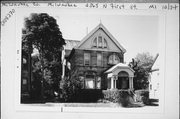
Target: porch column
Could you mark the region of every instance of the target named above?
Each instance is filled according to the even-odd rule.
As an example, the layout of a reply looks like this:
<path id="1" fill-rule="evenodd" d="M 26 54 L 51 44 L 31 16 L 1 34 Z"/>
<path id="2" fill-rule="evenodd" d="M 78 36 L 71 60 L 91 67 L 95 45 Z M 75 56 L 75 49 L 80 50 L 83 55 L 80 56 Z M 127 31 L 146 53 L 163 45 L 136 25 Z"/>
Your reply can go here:
<path id="1" fill-rule="evenodd" d="M 114 89 L 113 85 L 114 85 L 113 77 L 111 77 L 111 89 Z"/>
<path id="2" fill-rule="evenodd" d="M 133 77 L 129 77 L 129 89 L 133 89 Z"/>
<path id="3" fill-rule="evenodd" d="M 114 88 L 116 89 L 116 86 L 117 76 L 115 76 L 115 86 L 114 84 L 115 87 Z"/>
<path id="4" fill-rule="evenodd" d="M 132 89 L 134 89 L 133 84 L 133 77 L 131 77 L 132 81 Z"/>

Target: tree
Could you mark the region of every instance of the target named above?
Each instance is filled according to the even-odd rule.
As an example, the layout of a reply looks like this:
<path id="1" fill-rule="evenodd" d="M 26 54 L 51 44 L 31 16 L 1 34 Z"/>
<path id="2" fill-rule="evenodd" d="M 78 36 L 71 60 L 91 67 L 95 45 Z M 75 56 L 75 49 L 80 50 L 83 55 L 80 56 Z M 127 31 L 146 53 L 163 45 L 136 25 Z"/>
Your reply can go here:
<path id="1" fill-rule="evenodd" d="M 146 53 L 138 53 L 136 57 L 135 56 L 135 60 L 138 62 L 138 66 L 140 66 L 145 69 L 145 70 L 149 72 L 151 69 L 152 65 L 154 61 L 153 55 L 152 57 L 149 52 L 144 52 Z"/>
<path id="2" fill-rule="evenodd" d="M 61 81 L 62 87 L 62 96 L 65 102 L 72 102 L 76 101 L 76 99 L 80 91 L 80 88 L 81 90 L 83 86 L 83 82 L 80 78 L 80 77 L 77 76 L 78 71 L 77 69 L 71 70 L 68 69 L 68 67 L 66 67 L 66 78 L 65 78 Z"/>
<path id="3" fill-rule="evenodd" d="M 151 56 L 148 52 L 146 53 L 137 54 L 137 56 L 131 60 L 133 61 L 129 63 L 129 66 L 135 71 L 134 76 L 134 86 L 135 90 L 140 89 L 147 89 L 149 84 L 148 77 L 149 79 L 149 73 L 151 70 L 152 65 L 154 60 L 153 61 L 153 56 Z"/>
<path id="4" fill-rule="evenodd" d="M 30 17 L 25 18 L 24 27 L 22 31 L 22 50 L 23 50 L 29 54 L 29 73 L 31 78 L 31 70 L 32 72 L 31 65 L 32 67 L 31 60 L 31 56 L 33 52 L 33 49 L 37 49 L 39 54 L 40 70 L 41 78 L 42 76 L 41 83 L 41 93 L 42 99 L 44 96 L 44 85 L 46 80 L 51 79 L 52 79 L 55 74 L 51 71 L 58 65 L 60 65 L 61 61 L 61 49 L 65 42 L 62 36 L 62 34 L 56 21 L 53 17 L 48 15 L 49 14 L 44 13 L 36 14 L 38 13 L 34 13 L 29 16 Z M 58 74 L 61 75 L 61 70 L 59 70 Z M 59 78 L 61 76 L 58 76 L 58 77 Z"/>

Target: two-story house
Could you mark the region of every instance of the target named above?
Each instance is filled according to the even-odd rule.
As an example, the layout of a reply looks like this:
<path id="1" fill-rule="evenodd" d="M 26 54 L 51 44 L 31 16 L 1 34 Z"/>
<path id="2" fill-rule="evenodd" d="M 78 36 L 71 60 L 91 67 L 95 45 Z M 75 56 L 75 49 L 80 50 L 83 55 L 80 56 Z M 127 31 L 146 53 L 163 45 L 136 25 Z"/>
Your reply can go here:
<path id="1" fill-rule="evenodd" d="M 71 66 L 71 70 L 77 70 L 78 73 L 76 75 L 81 79 L 83 83 L 83 87 L 86 89 L 115 89 L 113 88 L 122 89 L 133 89 L 133 80 L 134 72 L 130 67 L 123 63 L 124 61 L 124 54 L 126 51 L 113 36 L 105 27 L 101 22 L 97 27 L 96 27 L 80 41 L 66 40 L 65 53 L 68 61 L 70 62 Z"/>

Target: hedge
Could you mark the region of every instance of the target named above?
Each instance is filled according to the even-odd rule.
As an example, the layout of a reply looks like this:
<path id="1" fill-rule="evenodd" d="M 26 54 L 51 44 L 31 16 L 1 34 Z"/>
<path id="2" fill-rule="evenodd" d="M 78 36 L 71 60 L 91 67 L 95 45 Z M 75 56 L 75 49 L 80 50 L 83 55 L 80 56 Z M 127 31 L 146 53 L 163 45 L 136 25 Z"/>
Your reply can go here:
<path id="1" fill-rule="evenodd" d="M 80 89 L 82 90 L 78 90 L 80 91 L 76 94 L 69 100 L 66 102 L 85 102 L 83 103 L 97 102 L 98 100 L 103 98 L 102 90 L 98 89 Z"/>
<path id="2" fill-rule="evenodd" d="M 119 90 L 115 89 L 113 90 L 103 90 L 104 98 L 104 99 L 114 103 L 118 103 L 122 105 L 123 107 L 127 107 L 135 102 L 134 101 L 134 100 L 132 91 L 128 90 Z"/>
<path id="3" fill-rule="evenodd" d="M 126 95 L 127 95 L 128 91 L 127 93 L 127 90 L 119 90 L 115 89 L 113 90 L 103 90 L 104 99 L 109 101 L 112 102 L 116 103 L 119 102 L 120 98 L 121 98 Z"/>

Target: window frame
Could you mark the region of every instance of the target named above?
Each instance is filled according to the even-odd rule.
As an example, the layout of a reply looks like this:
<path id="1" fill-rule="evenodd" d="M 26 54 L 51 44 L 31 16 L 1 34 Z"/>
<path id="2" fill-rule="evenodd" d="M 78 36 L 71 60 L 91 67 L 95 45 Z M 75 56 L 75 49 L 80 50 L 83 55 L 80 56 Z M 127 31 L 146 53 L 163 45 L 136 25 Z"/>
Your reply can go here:
<path id="1" fill-rule="evenodd" d="M 91 56 L 89 52 L 84 52 L 84 66 L 90 66 Z M 88 55 L 88 59 L 87 60 L 85 55 L 87 54 L 88 54 L 87 57 Z M 87 61 L 90 63 L 86 64 L 86 62 Z"/>
<path id="2" fill-rule="evenodd" d="M 96 36 L 93 41 L 93 47 L 98 47 L 98 43 L 97 40 L 98 40 Z"/>
<path id="3" fill-rule="evenodd" d="M 98 53 L 97 51 L 97 64 L 96 62 L 97 66 L 102 66 L 103 62 L 103 57 L 102 53 Z M 98 57 L 99 58 L 98 56 L 102 57 L 101 58 L 99 61 Z M 100 64 L 99 65 L 99 63 L 100 63 Z"/>
<path id="4" fill-rule="evenodd" d="M 118 55 L 114 53 L 110 55 L 109 54 L 108 60 L 108 64 L 110 64 L 114 65 L 120 63 L 120 59 Z M 115 63 L 115 60 L 117 57 L 119 62 L 117 63 Z M 112 63 L 110 63 L 110 59 L 112 56 Z"/>
<path id="5" fill-rule="evenodd" d="M 104 39 L 106 38 L 101 35 L 97 35 L 99 36 L 94 37 L 92 43 L 92 47 L 97 48 L 105 48 L 103 49 L 108 48 L 107 41 L 108 40 Z M 101 40 L 101 46 L 100 44 L 99 40 L 100 41 Z M 101 36 L 101 39 L 98 39 L 100 38 Z M 106 45 L 105 46 L 105 44 L 106 44 Z"/>
<path id="6" fill-rule="evenodd" d="M 95 83 L 95 79 L 91 78 L 86 78 L 85 81 L 85 89 L 96 89 Z M 89 81 L 93 81 L 93 88 L 90 88 L 87 86 L 88 82 Z"/>

